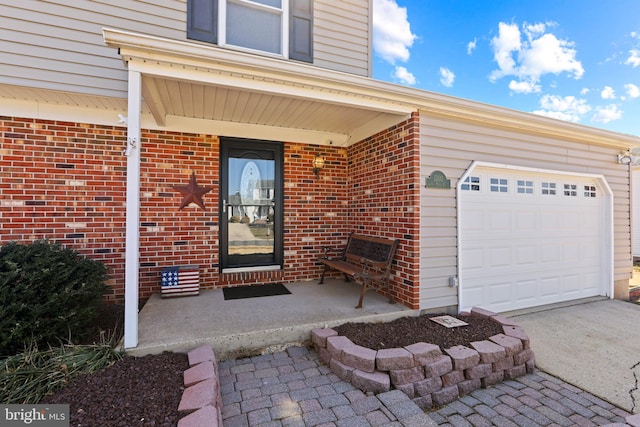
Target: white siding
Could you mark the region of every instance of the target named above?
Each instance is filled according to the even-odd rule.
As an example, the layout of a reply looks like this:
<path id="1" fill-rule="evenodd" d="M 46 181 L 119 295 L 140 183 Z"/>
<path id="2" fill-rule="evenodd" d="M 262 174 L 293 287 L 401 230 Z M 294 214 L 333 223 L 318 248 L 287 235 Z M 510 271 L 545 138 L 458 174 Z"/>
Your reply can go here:
<path id="1" fill-rule="evenodd" d="M 174 39 L 185 39 L 186 4 L 184 0 L 157 0 L 141 1 L 119 0 L 76 0 L 54 1 L 21 0 L 10 5 L 0 4 L 0 27 L 2 31 L 0 66 L 3 71 L 2 83 L 31 87 L 115 97 L 126 98 L 126 72 L 117 51 L 105 45 L 102 38 L 102 27 L 109 27 L 138 32 Z"/>
<path id="2" fill-rule="evenodd" d="M 314 64 L 321 67 L 363 76 L 370 76 L 369 49 L 369 15 L 371 11 L 370 0 L 344 0 L 340 1 L 320 0 L 315 0 L 314 5 Z"/>
<path id="3" fill-rule="evenodd" d="M 636 167 L 632 172 L 632 209 L 633 221 L 632 225 L 633 237 L 633 257 L 640 257 L 640 167 Z"/>
<path id="4" fill-rule="evenodd" d="M 126 98 L 126 71 L 117 50 L 104 45 L 101 28 L 107 27 L 178 40 L 186 40 L 186 0 L 63 0 L 55 1 L 22 0 L 0 4 L 0 68 L 2 72 L 0 83 L 20 86 L 122 98 Z M 316 0 L 314 13 L 315 25 L 314 44 L 315 64 L 321 67 L 367 76 L 369 67 L 368 46 L 368 23 L 369 3 L 365 0 L 354 0 L 335 2 Z"/>
<path id="5" fill-rule="evenodd" d="M 572 141 L 563 141 L 544 135 L 533 135 L 510 130 L 491 128 L 477 124 L 429 116 L 423 112 L 421 116 L 421 176 L 422 180 L 421 201 L 421 309 L 427 309 L 457 305 L 457 288 L 448 287 L 449 277 L 457 276 L 457 236 L 456 187 L 458 180 L 474 160 L 527 167 L 581 173 L 602 174 L 610 185 L 614 198 L 614 281 L 629 280 L 630 245 L 629 184 L 628 168 L 617 164 L 616 159 L 619 150 Z M 436 170 L 442 171 L 451 181 L 451 190 L 424 188 L 424 179 Z"/>

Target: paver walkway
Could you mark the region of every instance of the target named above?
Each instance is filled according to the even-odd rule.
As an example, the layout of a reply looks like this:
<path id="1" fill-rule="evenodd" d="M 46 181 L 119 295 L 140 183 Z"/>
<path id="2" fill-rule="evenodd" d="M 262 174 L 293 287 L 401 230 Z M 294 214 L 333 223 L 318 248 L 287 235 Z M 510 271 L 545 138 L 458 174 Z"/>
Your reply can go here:
<path id="1" fill-rule="evenodd" d="M 433 421 L 442 426 L 578 426 L 582 427 L 601 426 L 614 423 L 625 425 L 625 418 L 631 414 L 582 390 L 538 370 L 536 373 L 501 383 L 490 388 L 477 390 L 442 408 L 429 414 Z"/>
<path id="2" fill-rule="evenodd" d="M 348 383 L 341 380 L 319 361 L 316 352 L 303 347 L 290 347 L 286 351 L 243 359 L 233 359 L 220 362 L 219 369 L 221 392 L 224 406 L 222 411 L 224 427 L 255 426 L 267 427 L 312 426 L 328 427 L 393 426 L 399 427 L 462 426 L 595 426 L 624 422 L 624 418 L 630 414 L 592 395 L 541 372 L 505 382 L 488 389 L 480 389 L 444 407 L 426 414 L 403 393 L 396 390 L 374 396 L 365 394 Z"/>

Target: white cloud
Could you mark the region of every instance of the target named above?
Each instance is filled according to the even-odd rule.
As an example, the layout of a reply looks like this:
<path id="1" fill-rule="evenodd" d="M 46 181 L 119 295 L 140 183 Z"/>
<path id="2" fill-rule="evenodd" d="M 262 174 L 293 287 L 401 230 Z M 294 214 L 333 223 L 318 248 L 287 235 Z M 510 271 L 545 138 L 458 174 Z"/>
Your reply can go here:
<path id="1" fill-rule="evenodd" d="M 590 91 L 590 89 L 588 88 L 583 88 L 582 90 L 581 88 L 580 95 L 584 96 L 588 94 Z"/>
<path id="2" fill-rule="evenodd" d="M 529 24 L 524 23 L 526 24 L 523 24 L 523 29 L 529 40 L 530 40 L 545 33 L 547 24 L 543 23 Z"/>
<path id="3" fill-rule="evenodd" d="M 393 73 L 393 77 L 401 82 L 401 83 L 409 85 L 416 85 L 416 80 L 415 76 L 404 67 L 400 66 L 396 66 Z"/>
<path id="4" fill-rule="evenodd" d="M 605 86 L 603 90 L 601 91 L 601 95 L 602 99 L 616 99 L 616 97 L 615 92 L 613 88 L 609 86 Z"/>
<path id="5" fill-rule="evenodd" d="M 541 91 L 541 86 L 530 81 L 518 81 L 512 80 L 509 84 L 509 89 L 516 93 L 528 94 L 529 93 L 537 93 Z"/>
<path id="6" fill-rule="evenodd" d="M 455 74 L 450 70 L 446 68 L 442 67 L 440 67 L 440 82 L 443 86 L 447 87 L 451 87 L 452 86 L 455 79 Z"/>
<path id="7" fill-rule="evenodd" d="M 395 65 L 396 61 L 407 62 L 410 56 L 410 49 L 414 42 L 417 36 L 411 32 L 410 24 L 407 18 L 407 9 L 404 7 L 399 7 L 395 0 L 374 0 L 373 8 L 374 12 L 373 19 L 374 34 L 373 38 L 374 52 L 389 63 Z"/>
<path id="8" fill-rule="evenodd" d="M 628 96 L 632 98 L 636 98 L 640 97 L 640 88 L 634 84 L 625 84 L 624 87 Z"/>
<path id="9" fill-rule="evenodd" d="M 477 45 L 477 38 L 474 38 L 474 40 L 468 43 L 467 46 L 467 54 L 469 55 L 473 54 L 472 53 L 475 49 Z"/>
<path id="10" fill-rule="evenodd" d="M 515 76 L 520 82 L 510 83 L 510 87 L 537 88 L 542 76 L 549 73 L 556 74 L 567 73 L 575 79 L 580 79 L 584 73 L 582 63 L 576 59 L 576 52 L 573 42 L 558 39 L 555 35 L 547 32 L 547 27 L 554 24 L 547 23 L 527 24 L 523 25 L 524 38 L 517 24 L 507 24 L 500 21 L 498 36 L 494 37 L 491 42 L 494 54 L 494 59 L 498 65 L 498 69 L 491 72 L 489 79 L 495 81 L 506 76 Z"/>
<path id="11" fill-rule="evenodd" d="M 564 96 L 552 95 L 546 94 L 540 100 L 541 109 L 532 112 L 535 114 L 572 122 L 579 122 L 583 116 L 591 110 L 591 108 L 584 99 L 579 99 L 572 96 Z"/>
<path id="12" fill-rule="evenodd" d="M 512 52 L 517 52 L 521 50 L 521 43 L 520 39 L 521 35 L 517 25 L 510 25 L 500 22 L 499 25 L 499 35 L 493 38 L 491 42 L 494 52 L 494 59 L 498 64 L 500 70 L 494 70 L 491 74 L 490 79 L 494 81 L 504 76 L 516 74 L 515 60 L 512 57 Z"/>
<path id="13" fill-rule="evenodd" d="M 629 52 L 629 56 L 625 62 L 625 64 L 633 66 L 634 68 L 640 66 L 640 49 L 631 49 Z"/>
<path id="14" fill-rule="evenodd" d="M 622 111 L 618 109 L 617 105 L 613 104 L 603 107 L 597 107 L 595 112 L 591 120 L 592 122 L 601 123 L 605 124 L 611 121 L 620 119 L 622 116 Z"/>

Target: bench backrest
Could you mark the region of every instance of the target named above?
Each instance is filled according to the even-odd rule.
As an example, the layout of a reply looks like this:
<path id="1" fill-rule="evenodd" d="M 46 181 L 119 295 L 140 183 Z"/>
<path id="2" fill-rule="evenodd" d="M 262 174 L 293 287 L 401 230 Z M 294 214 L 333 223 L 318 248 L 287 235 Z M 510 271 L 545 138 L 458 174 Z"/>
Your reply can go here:
<path id="1" fill-rule="evenodd" d="M 381 267 L 388 269 L 390 266 L 396 251 L 399 241 L 380 237 L 362 235 L 353 233 L 350 236 L 344 251 L 344 259 L 354 263 L 359 264 L 361 258 L 365 258 L 377 264 Z"/>

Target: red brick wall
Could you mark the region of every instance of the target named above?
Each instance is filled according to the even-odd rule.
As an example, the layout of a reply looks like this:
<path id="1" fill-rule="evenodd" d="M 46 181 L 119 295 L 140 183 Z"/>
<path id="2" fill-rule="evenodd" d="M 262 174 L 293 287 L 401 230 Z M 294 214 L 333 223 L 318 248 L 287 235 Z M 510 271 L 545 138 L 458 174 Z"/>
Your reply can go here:
<path id="1" fill-rule="evenodd" d="M 115 292 L 110 298 L 123 295 L 124 279 L 124 255 L 126 159 L 121 153 L 125 143 L 125 130 L 121 128 L 88 125 L 72 123 L 0 117 L 0 130 L 2 134 L 0 145 L 0 242 L 16 241 L 25 242 L 41 239 L 48 239 L 76 249 L 84 255 L 101 260 L 110 268 L 111 285 Z"/>
<path id="2" fill-rule="evenodd" d="M 377 235 L 401 240 L 392 269 L 393 279 L 391 289 L 394 299 L 414 309 L 419 308 L 419 270 L 420 192 L 419 117 L 416 112 L 410 119 L 350 147 L 348 154 L 349 161 L 350 191 L 348 202 L 351 206 L 349 229 L 366 234 Z"/>
<path id="3" fill-rule="evenodd" d="M 162 266 L 193 264 L 200 265 L 202 288 L 274 281 L 292 282 L 318 279 L 321 270 L 316 261 L 324 246 L 344 243 L 349 232 L 359 230 L 401 239 L 396 265 L 393 292 L 397 299 L 412 307 L 417 308 L 418 216 L 418 117 L 349 148 L 320 147 L 291 143 L 285 143 L 285 234 L 284 271 L 220 274 L 218 267 L 218 228 L 219 142 L 217 136 L 154 131 L 142 131 L 140 249 L 140 296 L 142 300 L 159 291 Z M 45 238 L 73 247 L 88 256 L 103 260 L 110 268 L 113 293 L 108 299 L 122 301 L 124 294 L 124 254 L 126 185 L 125 128 L 4 117 L 0 117 L 0 189 L 1 241 L 28 241 Z M 178 211 L 181 196 L 172 186 L 186 185 L 192 172 L 196 173 L 198 185 L 215 187 L 204 198 L 206 211 L 192 205 Z M 313 173 L 312 161 L 316 153 L 326 157 L 326 165 L 317 178 Z"/>

